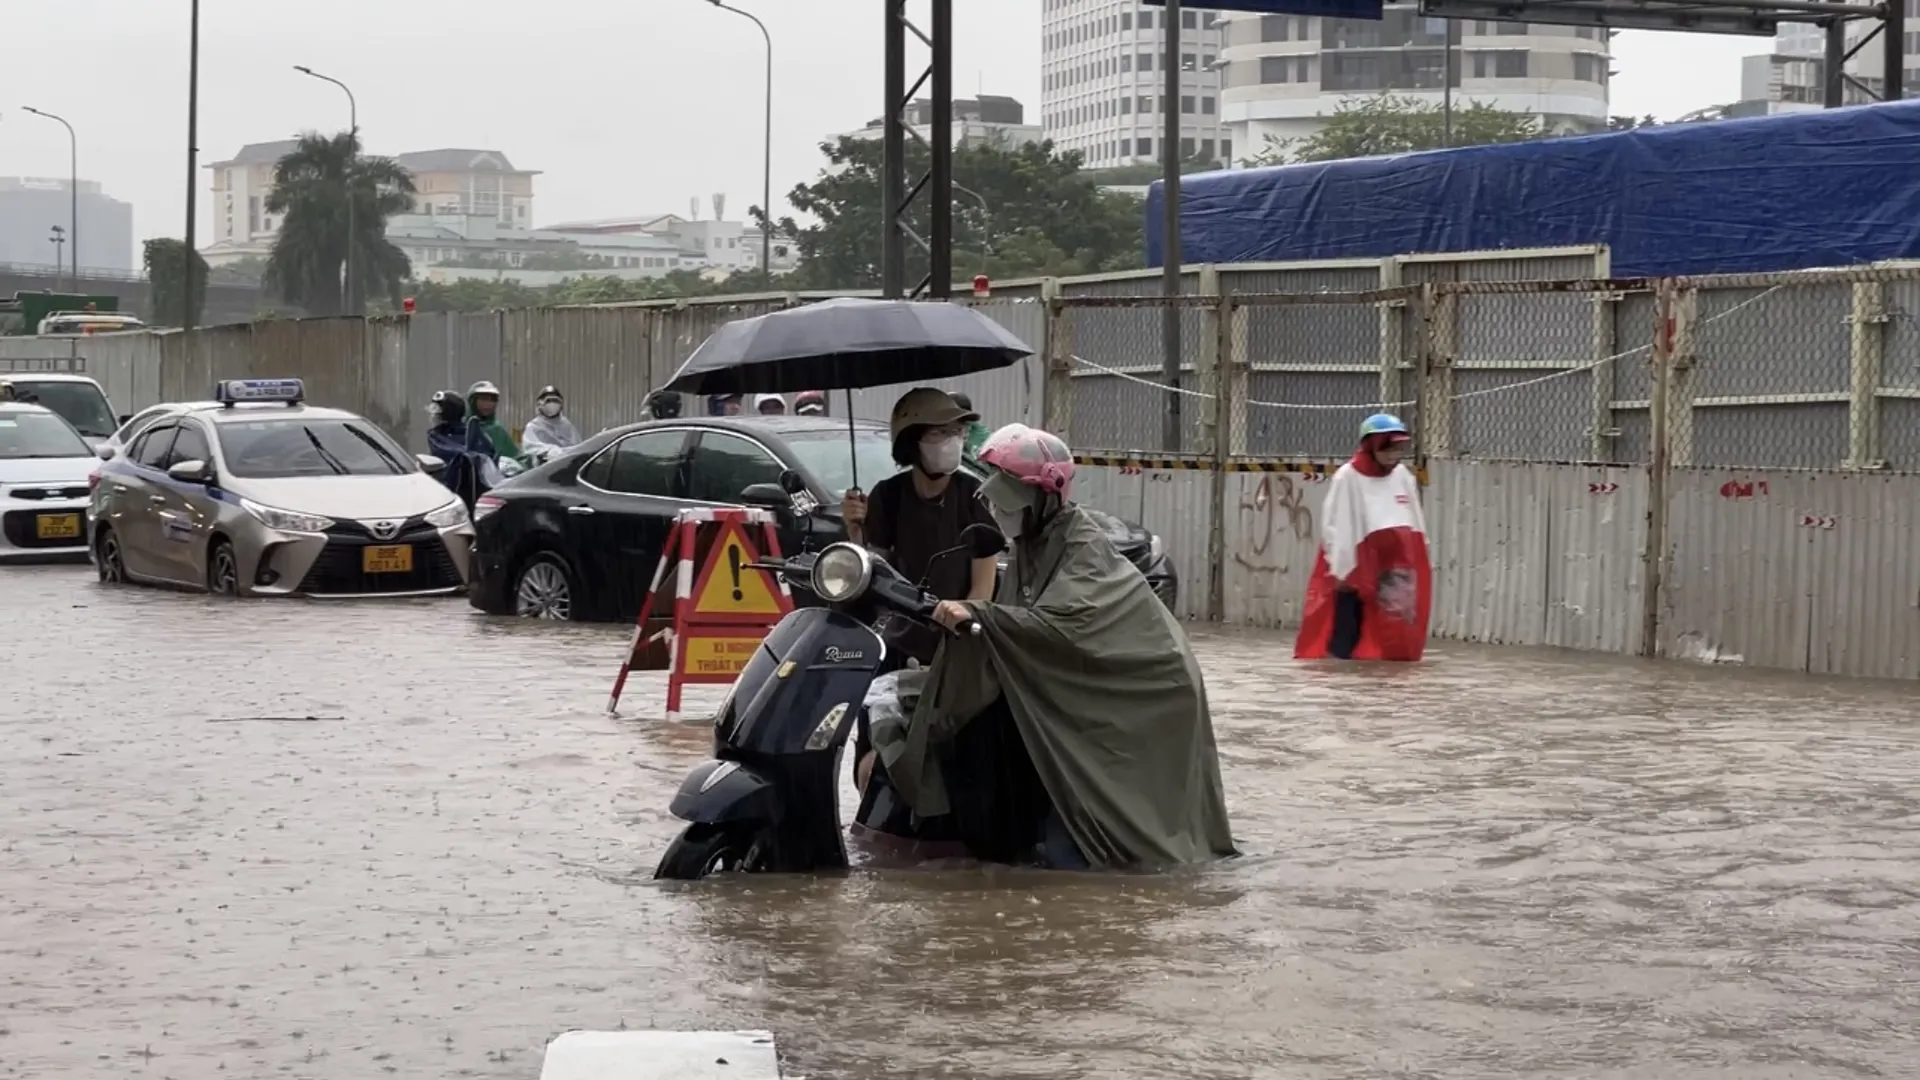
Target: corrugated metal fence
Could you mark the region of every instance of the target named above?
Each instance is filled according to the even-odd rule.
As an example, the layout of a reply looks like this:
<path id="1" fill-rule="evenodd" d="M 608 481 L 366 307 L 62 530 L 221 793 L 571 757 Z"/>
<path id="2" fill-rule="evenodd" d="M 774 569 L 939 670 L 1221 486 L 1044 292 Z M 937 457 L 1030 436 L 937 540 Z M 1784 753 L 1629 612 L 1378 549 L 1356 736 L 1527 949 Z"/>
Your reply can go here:
<path id="1" fill-rule="evenodd" d="M 1325 471 L 1349 455 L 1360 418 L 1384 407 L 1412 422 L 1429 480 L 1428 511 L 1438 572 L 1434 633 L 1461 640 L 1560 646 L 1863 675 L 1920 678 L 1920 565 L 1909 554 L 1920 508 L 1920 268 L 1897 267 L 1658 281 L 1609 279 L 1604 248 L 1190 268 L 1182 298 L 1162 299 L 1157 271 L 1013 284 L 973 304 L 1037 349 L 1016 367 L 954 381 L 991 423 L 1022 421 L 1061 430 L 1084 455 L 1078 497 L 1154 528 L 1181 570 L 1183 615 L 1261 626 L 1295 621 L 1314 554 Z M 307 380 L 312 398 L 360 411 L 415 447 L 424 445 L 424 405 L 433 392 L 488 379 L 502 386 L 506 416 L 525 417 L 540 386 L 559 385 L 583 432 L 626 423 L 708 334 L 724 323 L 819 297 L 778 294 L 584 308 L 293 321 L 64 340 L 0 339 L 0 357 L 81 356 L 122 410 L 204 396 L 219 377 L 295 375 Z M 1170 307 L 1182 325 L 1179 446 L 1160 445 L 1171 390 L 1162 384 L 1161 327 Z M 900 387 L 854 392 L 854 415 L 883 420 Z"/>

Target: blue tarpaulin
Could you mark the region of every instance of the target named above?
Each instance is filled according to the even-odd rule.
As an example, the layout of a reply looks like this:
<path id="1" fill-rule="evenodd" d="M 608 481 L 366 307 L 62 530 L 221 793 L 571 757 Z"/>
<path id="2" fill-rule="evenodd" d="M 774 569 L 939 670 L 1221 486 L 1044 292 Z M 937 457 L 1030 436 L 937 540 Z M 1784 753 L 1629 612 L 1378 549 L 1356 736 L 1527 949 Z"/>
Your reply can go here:
<path id="1" fill-rule="evenodd" d="M 1209 11 L 1231 11 L 1270 14 L 1283 14 L 1378 21 L 1382 18 L 1383 0 L 1208 0 L 1203 4 L 1187 4 L 1183 1 L 1183 6 L 1189 8 L 1199 7 Z M 1150 6 L 1164 6 L 1167 0 L 1142 0 Z"/>
<path id="2" fill-rule="evenodd" d="M 1607 244 L 1616 277 L 1778 271 L 1920 257 L 1920 100 L 1749 119 L 1666 125 L 1617 133 L 1339 161 L 1207 173 L 1182 178 L 1181 259 L 1187 264 L 1306 260 Z M 1162 183 L 1153 183 L 1145 203 L 1148 265 L 1162 264 Z"/>

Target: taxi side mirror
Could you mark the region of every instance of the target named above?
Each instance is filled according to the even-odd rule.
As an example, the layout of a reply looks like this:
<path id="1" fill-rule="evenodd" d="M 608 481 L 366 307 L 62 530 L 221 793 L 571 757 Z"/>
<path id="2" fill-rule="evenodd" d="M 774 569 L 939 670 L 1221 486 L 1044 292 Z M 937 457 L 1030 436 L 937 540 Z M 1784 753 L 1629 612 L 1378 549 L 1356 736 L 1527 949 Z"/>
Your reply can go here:
<path id="1" fill-rule="evenodd" d="M 422 470 L 429 475 L 438 476 L 446 470 L 446 462 L 436 455 L 423 453 L 416 455 L 416 459 Z"/>
<path id="2" fill-rule="evenodd" d="M 206 485 L 213 481 L 213 472 L 207 462 L 195 459 L 178 462 L 169 467 L 168 476 L 174 480 L 186 483 Z"/>
<path id="3" fill-rule="evenodd" d="M 103 461 L 111 461 L 117 453 L 112 446 L 103 444 L 95 448 L 95 455 Z"/>

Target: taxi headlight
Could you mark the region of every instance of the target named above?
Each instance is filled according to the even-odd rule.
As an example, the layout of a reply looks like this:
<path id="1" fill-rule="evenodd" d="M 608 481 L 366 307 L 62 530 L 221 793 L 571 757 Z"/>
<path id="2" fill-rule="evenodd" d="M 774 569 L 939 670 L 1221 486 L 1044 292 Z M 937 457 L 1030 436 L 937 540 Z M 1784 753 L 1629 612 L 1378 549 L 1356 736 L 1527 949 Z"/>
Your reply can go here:
<path id="1" fill-rule="evenodd" d="M 470 517 L 462 500 L 456 499 L 443 506 L 425 515 L 424 520 L 428 525 L 438 529 L 453 528 L 467 523 Z"/>
<path id="2" fill-rule="evenodd" d="M 239 502 L 243 508 L 269 528 L 284 531 L 315 533 L 323 532 L 334 524 L 333 520 L 323 516 L 301 513 L 268 506 L 242 498 Z"/>
<path id="3" fill-rule="evenodd" d="M 870 584 L 872 573 L 871 555 L 863 549 L 853 544 L 837 543 L 827 547 L 816 559 L 811 576 L 811 589 L 822 599 L 832 603 L 846 602 L 860 595 Z"/>

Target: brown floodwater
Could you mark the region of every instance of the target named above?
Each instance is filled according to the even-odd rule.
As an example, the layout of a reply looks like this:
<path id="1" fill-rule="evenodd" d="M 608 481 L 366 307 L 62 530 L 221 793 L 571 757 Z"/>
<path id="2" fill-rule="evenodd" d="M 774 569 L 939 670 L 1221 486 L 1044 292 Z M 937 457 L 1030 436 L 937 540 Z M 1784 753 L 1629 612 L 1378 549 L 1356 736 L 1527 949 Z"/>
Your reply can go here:
<path id="1" fill-rule="evenodd" d="M 1199 632 L 1242 860 L 1167 878 L 916 868 L 661 886 L 648 875 L 678 825 L 664 811 L 673 787 L 706 750 L 704 729 L 663 725 L 660 676 L 636 678 L 622 720 L 601 715 L 623 631 L 481 620 L 461 600 L 351 604 L 240 602 L 95 585 L 86 567 L 0 569 L 0 1077 L 536 1077 L 545 1040 L 570 1027 L 769 1027 L 794 1073 L 814 1077 L 1696 1078 L 1912 1077 L 1920 1060 L 1920 735 L 1916 688 L 1536 651 L 1441 646 L 1417 667 L 1298 666 L 1280 637 Z"/>

